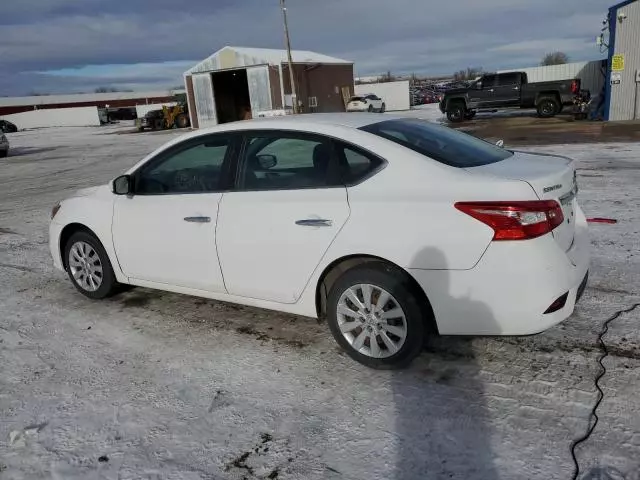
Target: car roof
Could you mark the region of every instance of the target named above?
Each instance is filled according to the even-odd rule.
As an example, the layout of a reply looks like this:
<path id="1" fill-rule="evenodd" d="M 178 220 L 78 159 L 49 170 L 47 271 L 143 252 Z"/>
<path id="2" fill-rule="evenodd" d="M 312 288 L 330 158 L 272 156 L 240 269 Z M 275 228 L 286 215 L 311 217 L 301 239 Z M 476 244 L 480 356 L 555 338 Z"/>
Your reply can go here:
<path id="1" fill-rule="evenodd" d="M 356 129 L 385 121 L 392 120 L 405 119 L 405 117 L 395 115 L 366 113 L 315 113 L 311 114 L 286 115 L 270 117 L 258 118 L 250 120 L 232 122 L 198 130 L 199 134 L 213 133 L 225 131 L 244 130 L 265 127 L 271 129 L 284 128 L 282 129 L 291 128 L 298 129 L 304 127 L 313 129 L 314 126 L 323 126 L 328 125 L 344 127 Z"/>

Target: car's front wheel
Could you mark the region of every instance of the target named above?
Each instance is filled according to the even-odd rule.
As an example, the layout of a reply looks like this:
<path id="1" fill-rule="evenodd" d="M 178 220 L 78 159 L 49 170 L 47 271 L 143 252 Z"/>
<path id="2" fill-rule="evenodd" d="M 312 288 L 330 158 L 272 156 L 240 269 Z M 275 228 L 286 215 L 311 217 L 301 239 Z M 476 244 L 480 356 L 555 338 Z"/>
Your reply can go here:
<path id="1" fill-rule="evenodd" d="M 68 275 L 76 289 L 86 296 L 93 299 L 103 299 L 115 293 L 119 285 L 117 281 L 107 254 L 99 240 L 93 235 L 85 231 L 77 231 L 71 235 L 65 246 L 64 253 Z"/>
<path id="2" fill-rule="evenodd" d="M 453 123 L 457 123 L 462 122 L 465 118 L 466 109 L 464 103 L 460 102 L 453 102 L 448 106 L 447 113 L 447 119 Z"/>
<path id="3" fill-rule="evenodd" d="M 425 337 L 425 315 L 407 274 L 396 267 L 380 262 L 370 262 L 353 268 L 344 273 L 334 284 L 329 293 L 327 304 L 327 317 L 329 326 L 336 341 L 355 360 L 369 367 L 380 369 L 392 369 L 405 367 L 421 352 Z"/>

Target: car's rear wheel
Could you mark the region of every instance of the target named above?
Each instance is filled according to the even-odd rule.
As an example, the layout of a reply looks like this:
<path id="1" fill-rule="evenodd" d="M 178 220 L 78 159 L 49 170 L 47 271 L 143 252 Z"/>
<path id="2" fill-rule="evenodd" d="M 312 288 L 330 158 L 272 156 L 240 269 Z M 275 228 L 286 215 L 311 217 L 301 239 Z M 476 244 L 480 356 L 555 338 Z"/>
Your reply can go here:
<path id="1" fill-rule="evenodd" d="M 111 296 L 116 292 L 119 285 L 117 281 L 107 254 L 99 240 L 93 235 L 85 231 L 79 231 L 72 234 L 65 245 L 64 253 L 68 275 L 77 290 L 84 295 L 93 299 L 101 299 Z"/>
<path id="2" fill-rule="evenodd" d="M 369 105 L 368 110 L 368 112 L 373 112 L 374 110 L 374 109 L 373 105 Z"/>
<path id="3" fill-rule="evenodd" d="M 425 337 L 425 316 L 407 274 L 396 267 L 380 262 L 370 262 L 353 268 L 344 273 L 333 285 L 328 295 L 327 308 L 327 319 L 333 335 L 338 343 L 353 359 L 367 366 L 378 369 L 392 369 L 405 367 L 421 352 Z"/>
<path id="4" fill-rule="evenodd" d="M 383 103 L 380 110 L 380 113 L 385 113 L 386 109 L 386 105 L 387 104 Z"/>
<path id="5" fill-rule="evenodd" d="M 539 100 L 537 108 L 537 112 L 540 117 L 545 118 L 549 118 L 554 116 L 560 111 L 560 107 L 559 103 L 557 99 L 553 97 L 544 97 Z"/>

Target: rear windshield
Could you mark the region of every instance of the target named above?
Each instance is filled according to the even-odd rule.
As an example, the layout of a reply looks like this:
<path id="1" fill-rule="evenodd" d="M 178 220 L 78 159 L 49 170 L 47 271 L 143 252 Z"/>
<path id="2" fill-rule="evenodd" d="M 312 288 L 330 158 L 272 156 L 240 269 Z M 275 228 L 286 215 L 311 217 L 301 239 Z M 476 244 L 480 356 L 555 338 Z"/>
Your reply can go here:
<path id="1" fill-rule="evenodd" d="M 350 101 L 360 101 L 364 99 L 366 97 L 360 96 L 353 96 L 355 97 L 351 97 Z"/>
<path id="2" fill-rule="evenodd" d="M 364 126 L 359 129 L 379 136 L 406 147 L 441 163 L 458 168 L 467 168 L 486 165 L 501 161 L 512 156 L 512 152 L 470 135 L 444 126 L 417 119 L 394 119 Z"/>

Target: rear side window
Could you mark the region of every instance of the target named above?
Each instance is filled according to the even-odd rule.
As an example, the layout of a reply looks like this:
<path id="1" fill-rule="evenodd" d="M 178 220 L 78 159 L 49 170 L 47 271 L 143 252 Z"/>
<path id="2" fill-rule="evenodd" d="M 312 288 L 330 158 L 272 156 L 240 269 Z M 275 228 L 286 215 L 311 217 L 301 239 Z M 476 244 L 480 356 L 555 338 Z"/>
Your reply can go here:
<path id="1" fill-rule="evenodd" d="M 486 165 L 501 161 L 512 156 L 512 152 L 485 141 L 464 133 L 443 126 L 417 119 L 395 119 L 368 125 L 360 128 L 362 130 L 384 138 L 446 165 L 458 168 L 467 168 Z"/>
<path id="2" fill-rule="evenodd" d="M 507 73 L 498 75 L 497 80 L 497 86 L 511 86 L 520 84 L 520 77 L 521 77 L 520 73 Z"/>
<path id="3" fill-rule="evenodd" d="M 354 146 L 341 143 L 336 143 L 336 149 L 337 157 L 340 174 L 343 181 L 346 185 L 351 185 L 359 183 L 376 173 L 383 165 L 384 161 L 377 157 Z"/>

